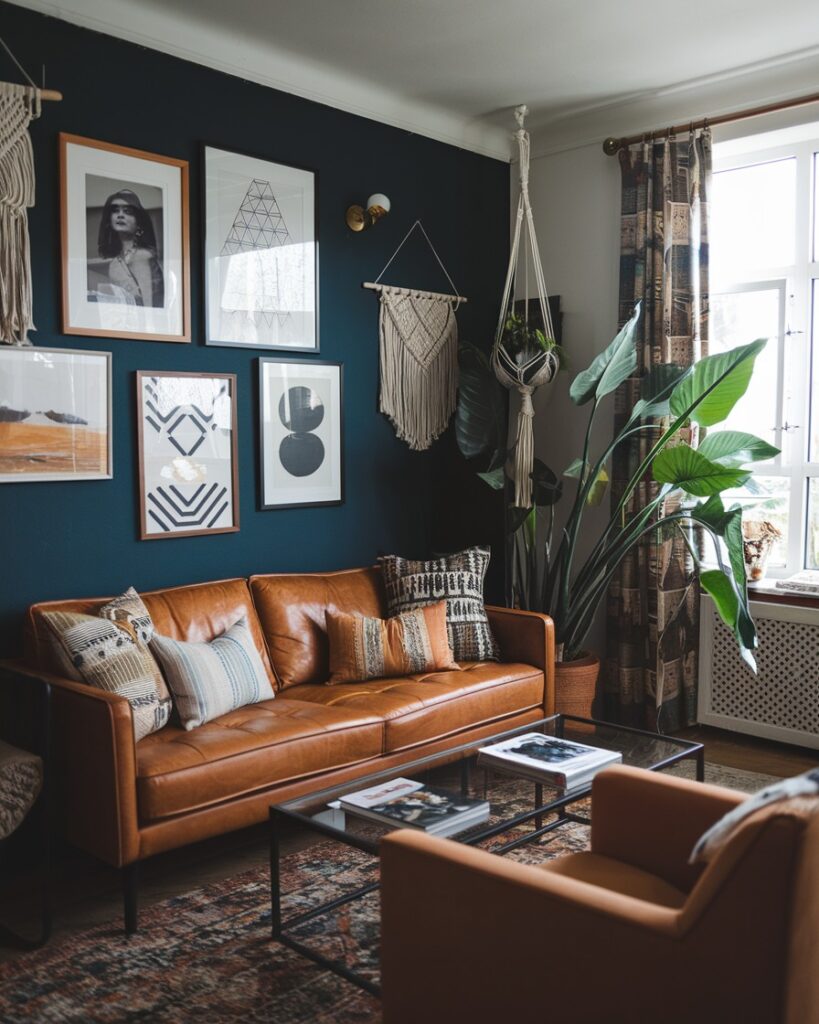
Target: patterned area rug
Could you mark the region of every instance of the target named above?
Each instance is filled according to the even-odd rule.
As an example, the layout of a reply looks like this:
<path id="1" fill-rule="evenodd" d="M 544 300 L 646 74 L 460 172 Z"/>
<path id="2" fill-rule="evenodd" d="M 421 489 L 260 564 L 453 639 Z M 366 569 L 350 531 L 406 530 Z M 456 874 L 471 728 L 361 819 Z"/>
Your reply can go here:
<path id="1" fill-rule="evenodd" d="M 232 1021 L 298 1024 L 374 1024 L 381 1019 L 378 1000 L 270 939 L 269 890 L 267 870 L 258 869 L 159 903 L 140 913 L 140 933 L 126 941 L 119 921 L 76 933 L 41 950 L 0 965 L 0 1019 L 6 1024 L 73 1022 L 89 1024 L 136 1021 L 164 1024 L 194 1020 L 199 1024 L 217 1024 Z M 284 859 L 282 866 L 283 909 L 287 917 L 374 880 L 374 859 L 335 843 L 323 841 Z M 295 938 L 377 980 L 378 898 L 375 893 L 329 915 L 312 920 L 293 933 Z M 588 828 L 572 823 L 507 856 L 537 863 L 587 846 Z M 709 765 L 707 780 L 751 792 L 771 780 L 767 776 Z M 691 774 L 687 764 L 674 773 Z"/>

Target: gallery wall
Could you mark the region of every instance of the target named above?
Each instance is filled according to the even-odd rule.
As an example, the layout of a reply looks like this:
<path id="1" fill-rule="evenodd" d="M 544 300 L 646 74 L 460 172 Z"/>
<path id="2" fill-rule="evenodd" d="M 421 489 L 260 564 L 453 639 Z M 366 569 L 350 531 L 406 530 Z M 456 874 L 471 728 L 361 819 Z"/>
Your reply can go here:
<path id="1" fill-rule="evenodd" d="M 0 33 L 35 77 L 45 64 L 48 85 L 63 92 L 64 102 L 44 104 L 42 117 L 31 126 L 38 194 L 30 216 L 36 345 L 113 353 L 113 480 L 0 484 L 0 655 L 18 653 L 23 613 L 30 603 L 45 599 L 115 594 L 131 585 L 143 589 L 270 571 L 328 570 L 367 564 L 387 550 L 418 557 L 467 543 L 498 540 L 498 507 L 459 460 L 450 431 L 426 453 L 411 453 L 378 410 L 378 309 L 375 297 L 360 284 L 376 277 L 415 218 L 421 218 L 459 290 L 471 300 L 457 313 L 462 338 L 489 345 L 508 254 L 508 165 L 0 2 Z M 257 356 L 285 356 L 280 352 L 204 346 L 200 146 L 205 143 L 316 170 L 318 192 L 320 353 L 313 358 L 344 363 L 345 504 L 335 507 L 260 510 Z M 72 337 L 61 334 L 59 166 L 58 134 L 62 131 L 190 161 L 192 318 L 192 344 Z M 140 541 L 135 382 L 137 370 L 228 372 L 237 374 L 240 531 L 221 535 Z M 390 269 L 390 283 L 443 291 L 448 287 L 430 252 L 414 237 Z M 344 209 L 379 190 L 392 199 L 392 213 L 371 231 L 356 236 L 344 226 Z M 0 77 L 18 82 L 16 68 L 5 62 Z"/>

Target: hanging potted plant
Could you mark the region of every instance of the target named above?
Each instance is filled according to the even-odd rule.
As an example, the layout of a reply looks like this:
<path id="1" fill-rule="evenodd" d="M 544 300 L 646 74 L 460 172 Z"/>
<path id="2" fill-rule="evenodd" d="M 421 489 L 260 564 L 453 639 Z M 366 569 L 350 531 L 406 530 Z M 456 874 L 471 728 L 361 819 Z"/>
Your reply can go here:
<path id="1" fill-rule="evenodd" d="M 757 638 L 748 603 L 741 506 L 725 507 L 721 492 L 742 486 L 751 476 L 747 464 L 772 458 L 778 450 L 755 436 L 735 431 L 710 432 L 696 450 L 680 436 L 691 423 L 710 428 L 724 421 L 748 387 L 756 357 L 766 343 L 764 339 L 699 361 L 690 368 L 659 364 L 642 378 L 641 393 L 623 425 L 602 451 L 592 452 L 592 428 L 601 402 L 637 371 L 635 332 L 640 307 L 616 337 L 571 384 L 570 395 L 575 405 L 591 407 L 578 458 L 561 474 L 573 487 L 570 507 L 558 540 L 555 536 L 555 509 L 569 487 L 542 461 L 533 459 L 530 503 L 521 505 L 510 477 L 518 463 L 506 449 L 505 404 L 485 355 L 471 345 L 462 345 L 459 403 L 456 415 L 456 436 L 463 455 L 473 460 L 483 480 L 506 493 L 509 541 L 509 604 L 549 614 L 555 623 L 557 647 L 557 710 L 589 715 L 599 668 L 599 659 L 584 647 L 597 610 L 620 563 L 651 531 L 683 530 L 697 565 L 701 586 L 710 594 L 721 618 L 732 631 L 742 656 L 753 667 Z M 579 557 L 578 542 L 584 528 L 584 510 L 602 500 L 608 480 L 607 465 L 616 448 L 643 432 L 656 431 L 658 418 L 663 422 L 660 434 L 620 494 L 610 516 L 585 557 Z M 702 566 L 690 535 L 696 527 L 712 539 L 717 567 Z M 630 501 L 647 474 L 658 484 L 655 496 L 631 512 Z"/>

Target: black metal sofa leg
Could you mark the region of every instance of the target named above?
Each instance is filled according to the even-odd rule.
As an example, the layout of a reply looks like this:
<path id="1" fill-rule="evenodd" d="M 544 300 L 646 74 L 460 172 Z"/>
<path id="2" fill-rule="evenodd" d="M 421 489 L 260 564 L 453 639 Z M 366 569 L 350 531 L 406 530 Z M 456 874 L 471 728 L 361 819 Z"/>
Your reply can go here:
<path id="1" fill-rule="evenodd" d="M 128 936 L 135 934 L 138 929 L 138 875 L 139 863 L 138 861 L 124 867 L 122 870 L 123 886 L 125 931 Z"/>

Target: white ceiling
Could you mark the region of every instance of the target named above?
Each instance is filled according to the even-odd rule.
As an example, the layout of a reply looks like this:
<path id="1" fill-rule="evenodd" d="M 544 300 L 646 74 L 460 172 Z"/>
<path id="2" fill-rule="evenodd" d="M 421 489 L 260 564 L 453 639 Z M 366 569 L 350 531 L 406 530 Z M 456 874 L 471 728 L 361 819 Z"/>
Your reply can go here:
<path id="1" fill-rule="evenodd" d="M 667 124 L 666 117 L 693 117 L 733 109 L 732 103 L 767 101 L 819 88 L 819 1 L 806 0 L 687 0 L 685 4 L 648 0 L 409 0 L 126 0 L 16 0 L 26 6 L 327 103 L 496 156 L 507 156 L 512 107 L 526 101 L 543 150 Z"/>

